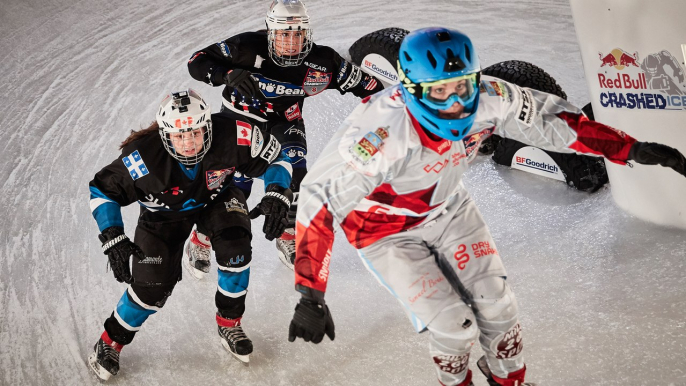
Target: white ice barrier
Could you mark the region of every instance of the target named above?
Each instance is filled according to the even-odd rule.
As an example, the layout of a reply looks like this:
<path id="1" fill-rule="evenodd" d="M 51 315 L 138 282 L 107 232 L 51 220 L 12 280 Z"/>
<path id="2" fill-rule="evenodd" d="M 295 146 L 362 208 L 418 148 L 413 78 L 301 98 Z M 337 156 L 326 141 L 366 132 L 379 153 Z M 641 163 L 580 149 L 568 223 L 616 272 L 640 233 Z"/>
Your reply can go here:
<path id="1" fill-rule="evenodd" d="M 686 0 L 570 0 L 584 68 L 596 120 L 621 130 L 642 141 L 659 142 L 676 148 L 686 155 L 686 83 L 684 65 L 686 58 Z M 686 179 L 667 167 L 636 165 L 632 168 L 606 162 L 614 201 L 624 210 L 644 220 L 663 225 L 686 228 Z"/>

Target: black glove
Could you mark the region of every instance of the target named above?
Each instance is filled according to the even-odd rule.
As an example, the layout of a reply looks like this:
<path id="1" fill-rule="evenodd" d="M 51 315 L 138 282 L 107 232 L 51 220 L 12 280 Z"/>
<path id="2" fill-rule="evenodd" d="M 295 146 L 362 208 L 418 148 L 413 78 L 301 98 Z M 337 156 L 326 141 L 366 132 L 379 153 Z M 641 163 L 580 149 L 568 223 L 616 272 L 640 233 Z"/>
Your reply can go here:
<path id="1" fill-rule="evenodd" d="M 287 217 L 290 206 L 293 199 L 293 192 L 289 189 L 285 189 L 277 185 L 272 184 L 267 187 L 267 192 L 258 205 L 249 212 L 250 219 L 255 219 L 261 215 L 265 215 L 263 231 L 267 240 L 272 240 L 277 237 L 281 236 L 288 224 Z"/>
<path id="2" fill-rule="evenodd" d="M 304 294 L 295 308 L 295 312 L 289 328 L 289 336 L 288 340 L 291 342 L 295 341 L 296 337 L 301 337 L 306 342 L 313 341 L 311 342 L 317 344 L 322 341 L 325 333 L 333 342 L 335 335 L 335 328 L 331 314 L 324 300 L 321 292 L 307 288 L 309 293 L 317 292 L 321 296 L 313 297 Z M 298 287 L 303 288 L 303 286 Z"/>
<path id="3" fill-rule="evenodd" d="M 108 227 L 98 237 L 103 244 L 102 247 L 103 252 L 108 256 L 109 262 L 115 277 L 117 281 L 121 282 L 132 283 L 132 278 L 129 263 L 130 256 L 133 255 L 140 260 L 144 259 L 145 255 L 139 246 L 129 240 L 125 234 L 123 228 L 119 227 Z"/>
<path id="4" fill-rule="evenodd" d="M 632 146 L 629 152 L 629 160 L 633 160 L 639 164 L 652 165 L 659 165 L 671 168 L 682 175 L 686 176 L 686 160 L 683 155 L 678 150 L 663 144 L 647 142 L 641 142 L 637 141 Z"/>
<path id="5" fill-rule="evenodd" d="M 249 71 L 241 69 L 234 69 L 229 71 L 222 77 L 225 84 L 232 87 L 245 98 L 252 98 L 260 100 L 264 99 L 259 88 L 259 82 Z"/>

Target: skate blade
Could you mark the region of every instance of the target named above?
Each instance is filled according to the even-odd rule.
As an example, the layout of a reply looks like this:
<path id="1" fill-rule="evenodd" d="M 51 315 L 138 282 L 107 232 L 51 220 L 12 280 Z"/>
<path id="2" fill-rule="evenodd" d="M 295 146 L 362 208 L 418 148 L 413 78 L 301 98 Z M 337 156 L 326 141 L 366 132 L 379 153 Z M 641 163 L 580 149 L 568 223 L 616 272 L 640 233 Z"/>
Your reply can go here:
<path id="1" fill-rule="evenodd" d="M 279 258 L 282 263 L 292 271 L 294 271 L 294 265 L 289 262 L 286 257 L 284 253 L 277 249 L 277 253 Z"/>
<path id="2" fill-rule="evenodd" d="M 246 355 L 242 355 L 232 352 L 228 344 L 224 339 L 220 339 L 223 347 L 237 360 L 245 366 L 249 366 L 249 365 L 250 357 L 249 359 L 250 354 Z"/>
<path id="3" fill-rule="evenodd" d="M 89 366 L 98 378 L 103 381 L 108 381 L 113 374 L 109 372 L 97 363 L 97 358 L 95 352 L 89 356 L 88 361 Z"/>
<path id="4" fill-rule="evenodd" d="M 186 254 L 184 253 L 182 257 L 183 265 L 186 270 L 190 273 L 193 278 L 199 281 L 203 280 L 204 276 L 205 278 L 206 273 L 202 271 L 200 271 L 191 266 L 188 258 Z"/>

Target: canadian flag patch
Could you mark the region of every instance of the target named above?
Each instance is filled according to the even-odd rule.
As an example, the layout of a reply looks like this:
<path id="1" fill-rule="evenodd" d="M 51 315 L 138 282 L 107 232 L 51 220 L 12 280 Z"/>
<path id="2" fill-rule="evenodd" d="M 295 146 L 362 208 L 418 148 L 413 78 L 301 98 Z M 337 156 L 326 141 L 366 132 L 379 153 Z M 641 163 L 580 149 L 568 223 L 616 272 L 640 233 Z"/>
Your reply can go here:
<path id="1" fill-rule="evenodd" d="M 251 142 L 252 132 L 252 126 L 248 123 L 241 121 L 236 121 L 237 129 L 237 145 L 244 146 L 250 146 Z"/>

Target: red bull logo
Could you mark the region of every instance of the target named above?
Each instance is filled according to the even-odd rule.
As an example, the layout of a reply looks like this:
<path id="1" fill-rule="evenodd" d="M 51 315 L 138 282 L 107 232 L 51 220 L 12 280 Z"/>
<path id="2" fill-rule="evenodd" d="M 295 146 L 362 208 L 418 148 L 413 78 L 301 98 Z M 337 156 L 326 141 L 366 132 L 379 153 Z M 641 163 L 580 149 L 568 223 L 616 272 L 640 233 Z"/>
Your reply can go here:
<path id="1" fill-rule="evenodd" d="M 640 56 L 638 52 L 630 53 L 620 48 L 615 48 L 608 53 L 599 52 L 599 58 L 598 83 L 601 89 L 599 101 L 603 107 L 626 109 L 677 110 L 686 110 L 686 86 L 681 65 L 670 53 L 665 50 L 656 53 Z"/>
<path id="2" fill-rule="evenodd" d="M 632 55 L 623 50 L 618 48 L 616 48 L 606 55 L 599 52 L 599 56 L 601 61 L 601 67 L 607 66 L 616 68 L 618 70 L 622 70 L 629 66 L 640 67 L 638 61 L 638 52 L 634 52 Z"/>

